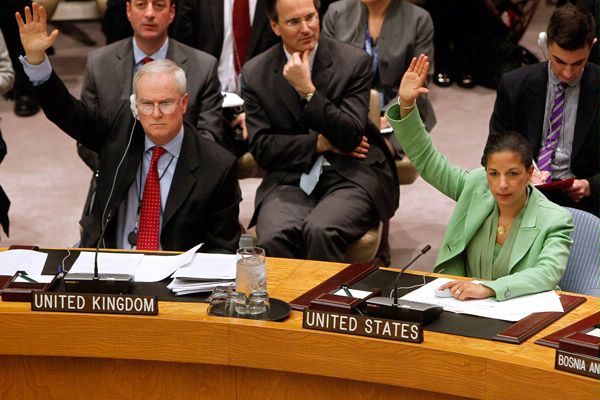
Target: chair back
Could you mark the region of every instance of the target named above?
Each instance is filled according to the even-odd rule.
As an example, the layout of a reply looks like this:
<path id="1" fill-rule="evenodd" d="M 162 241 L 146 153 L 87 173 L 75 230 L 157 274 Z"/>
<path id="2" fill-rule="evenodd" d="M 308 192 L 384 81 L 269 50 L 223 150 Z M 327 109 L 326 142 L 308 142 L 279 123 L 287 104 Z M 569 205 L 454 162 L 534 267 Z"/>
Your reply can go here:
<path id="1" fill-rule="evenodd" d="M 368 115 L 369 118 L 379 129 L 381 124 L 380 118 L 381 112 L 381 97 L 380 92 L 374 89 L 371 89 L 370 94 L 369 114 Z"/>
<path id="2" fill-rule="evenodd" d="M 572 234 L 573 243 L 565 272 L 559 284 L 561 290 L 598 297 L 600 296 L 599 281 L 599 247 L 600 235 L 599 226 L 600 219 L 596 216 L 590 213 L 580 210 L 566 207 L 572 214 L 575 228 Z"/>

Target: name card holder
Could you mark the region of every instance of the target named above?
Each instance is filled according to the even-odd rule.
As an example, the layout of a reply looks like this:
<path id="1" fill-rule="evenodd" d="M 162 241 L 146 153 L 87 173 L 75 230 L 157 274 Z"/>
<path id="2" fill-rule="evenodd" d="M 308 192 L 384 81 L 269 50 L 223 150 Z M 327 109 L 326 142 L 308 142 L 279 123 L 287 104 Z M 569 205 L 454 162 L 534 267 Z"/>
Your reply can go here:
<path id="1" fill-rule="evenodd" d="M 10 280 L 9 279 L 0 291 L 0 295 L 3 301 L 8 301 L 31 302 L 33 291 L 49 292 L 54 288 L 60 279 L 60 275 L 55 275 L 51 281 L 46 283 L 40 282 L 29 282 L 17 281 L 23 274 L 27 274 L 23 271 L 17 271 Z"/>
<path id="2" fill-rule="evenodd" d="M 370 294 L 363 298 L 358 298 L 336 294 L 342 289 L 338 288 L 330 292 L 322 294 L 310 302 L 309 309 L 314 310 L 327 311 L 336 313 L 359 314 L 363 315 L 367 313 L 366 300 L 372 297 L 378 296 L 381 294 L 381 290 L 377 288 L 371 289 Z"/>
<path id="3" fill-rule="evenodd" d="M 596 328 L 589 328 L 582 331 L 570 334 L 559 340 L 559 349 L 561 350 L 593 357 L 600 358 L 600 339 L 596 336 L 586 334 Z"/>

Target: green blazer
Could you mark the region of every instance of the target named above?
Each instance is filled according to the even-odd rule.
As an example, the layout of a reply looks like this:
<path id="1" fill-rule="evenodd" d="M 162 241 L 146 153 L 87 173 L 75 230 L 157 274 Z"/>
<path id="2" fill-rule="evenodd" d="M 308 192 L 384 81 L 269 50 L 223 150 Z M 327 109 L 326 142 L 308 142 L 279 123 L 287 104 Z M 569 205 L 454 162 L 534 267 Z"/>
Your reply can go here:
<path id="1" fill-rule="evenodd" d="M 450 164 L 445 156 L 437 151 L 423 125 L 418 112 L 411 112 L 406 118 L 401 120 L 399 106 L 395 105 L 388 109 L 386 115 L 396 135 L 404 150 L 422 177 L 433 186 L 457 202 L 446 231 L 437 257 L 434 271 L 452 275 L 465 276 L 466 268 L 463 253 L 471 240 L 495 206 L 495 200 L 489 189 L 485 169 L 479 168 L 469 171 Z M 540 191 L 531 186 L 531 191 L 514 244 L 510 258 L 509 275 L 484 283 L 495 291 L 497 300 L 504 300 L 528 294 L 555 289 L 566 267 L 572 241 L 570 234 L 573 229 L 571 212 L 549 201 Z"/>

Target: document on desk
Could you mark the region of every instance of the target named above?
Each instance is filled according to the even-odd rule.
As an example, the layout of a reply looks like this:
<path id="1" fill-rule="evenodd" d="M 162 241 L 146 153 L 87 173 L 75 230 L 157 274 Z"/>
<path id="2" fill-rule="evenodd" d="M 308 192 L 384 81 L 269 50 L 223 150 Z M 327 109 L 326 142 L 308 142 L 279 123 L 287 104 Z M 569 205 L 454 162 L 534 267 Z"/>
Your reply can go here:
<path id="1" fill-rule="evenodd" d="M 218 286 L 224 286 L 233 288 L 235 286 L 236 266 L 236 256 L 227 254 L 209 254 L 203 253 L 195 255 L 190 265 L 178 269 L 173 275 L 174 279 L 167 287 L 173 291 L 176 295 L 182 295 L 203 292 L 209 292 Z"/>
<path id="2" fill-rule="evenodd" d="M 12 276 L 19 270 L 26 271 L 28 275 L 41 275 L 43 269 L 48 255 L 45 253 L 29 250 L 23 250 L 17 249 L 15 250 L 9 250 L 0 252 L 0 275 L 5 275 Z"/>
<path id="3" fill-rule="evenodd" d="M 228 254 L 218 254 L 200 253 L 194 255 L 192 262 L 188 265 L 177 270 L 173 275 L 174 278 L 202 280 L 210 281 L 213 280 L 228 280 L 235 279 L 236 273 L 236 256 Z"/>
<path id="4" fill-rule="evenodd" d="M 100 252 L 98 255 L 98 273 L 125 274 L 134 275 L 139 265 L 144 257 L 144 254 L 109 252 Z M 68 273 L 94 273 L 94 268 L 95 252 L 81 252 Z"/>
<path id="5" fill-rule="evenodd" d="M 204 243 L 200 243 L 184 253 L 175 256 L 161 255 L 145 255 L 135 272 L 135 282 L 158 282 L 168 277 L 180 268 L 191 263 L 195 257 L 197 252 Z"/>
<path id="6" fill-rule="evenodd" d="M 434 293 L 434 289 L 453 280 L 446 278 L 439 278 L 402 297 L 402 299 L 406 300 L 439 305 L 443 307 L 445 311 L 467 314 L 496 319 L 516 322 L 532 313 L 541 312 L 564 312 L 559 296 L 555 291 L 549 291 L 520 297 L 499 302 L 491 298 L 484 299 L 460 301 L 454 298 L 444 298 L 436 297 Z"/>

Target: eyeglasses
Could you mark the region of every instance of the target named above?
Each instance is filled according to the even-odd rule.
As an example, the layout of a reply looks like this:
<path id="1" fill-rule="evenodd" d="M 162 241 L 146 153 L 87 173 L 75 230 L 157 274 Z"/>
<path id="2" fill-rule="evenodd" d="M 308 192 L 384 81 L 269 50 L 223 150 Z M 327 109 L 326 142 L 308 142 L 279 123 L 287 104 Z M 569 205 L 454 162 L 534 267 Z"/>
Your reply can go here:
<path id="1" fill-rule="evenodd" d="M 314 22 L 318 20 L 318 14 L 313 12 L 303 17 L 299 18 L 295 18 L 285 21 L 284 22 L 287 27 L 292 28 L 299 28 L 303 21 L 304 22 L 308 25 L 310 25 Z"/>
<path id="2" fill-rule="evenodd" d="M 140 0 L 136 0 L 131 3 L 135 9 L 140 10 L 146 10 L 149 4 L 152 4 L 152 8 L 156 11 L 161 11 L 167 8 L 168 6 L 167 1 L 161 0 L 154 1 Z"/>
<path id="3" fill-rule="evenodd" d="M 160 113 L 165 115 L 172 114 L 177 110 L 177 106 L 181 98 L 176 101 L 162 101 L 157 103 L 149 102 L 141 102 L 137 104 L 138 111 L 142 114 L 147 115 L 152 115 L 157 105 Z"/>

